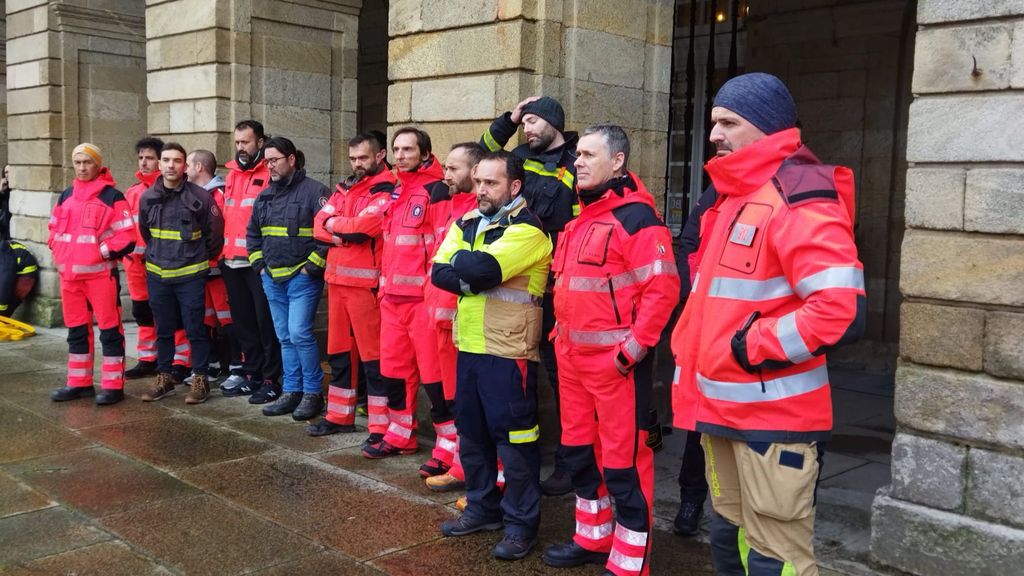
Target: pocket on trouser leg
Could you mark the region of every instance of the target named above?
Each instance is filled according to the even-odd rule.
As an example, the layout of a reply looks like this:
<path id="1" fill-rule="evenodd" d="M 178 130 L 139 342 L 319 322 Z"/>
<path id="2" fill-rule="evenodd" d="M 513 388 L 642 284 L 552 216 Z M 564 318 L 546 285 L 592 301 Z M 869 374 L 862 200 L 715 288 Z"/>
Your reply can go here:
<path id="1" fill-rule="evenodd" d="M 817 448 L 814 443 L 793 443 L 789 444 L 773 443 L 749 443 L 741 452 L 740 462 L 745 494 L 751 508 L 759 514 L 783 521 L 791 521 L 808 517 L 813 511 L 815 486 L 818 473 Z"/>

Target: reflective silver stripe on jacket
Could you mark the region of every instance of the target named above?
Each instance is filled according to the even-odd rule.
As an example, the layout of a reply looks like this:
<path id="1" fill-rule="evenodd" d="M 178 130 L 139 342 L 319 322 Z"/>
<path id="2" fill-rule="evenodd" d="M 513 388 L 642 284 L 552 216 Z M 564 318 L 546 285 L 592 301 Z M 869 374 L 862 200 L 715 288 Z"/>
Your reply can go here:
<path id="1" fill-rule="evenodd" d="M 698 384 L 704 396 L 713 399 L 741 403 L 772 401 L 788 398 L 814 391 L 828 384 L 828 372 L 825 364 L 807 371 L 787 376 L 781 376 L 770 380 L 747 382 L 728 382 L 711 380 L 699 373 L 695 374 Z"/>
<path id="2" fill-rule="evenodd" d="M 789 361 L 795 364 L 798 364 L 806 361 L 813 357 L 797 328 L 796 323 L 796 312 L 794 311 L 778 319 L 776 326 L 776 335 Z"/>
<path id="3" fill-rule="evenodd" d="M 661 274 L 674 276 L 679 274 L 676 268 L 662 260 L 658 260 L 649 264 L 638 267 L 632 270 L 623 272 L 610 277 L 570 277 L 569 282 L 569 290 L 583 292 L 605 292 L 609 290 L 609 282 L 613 289 L 623 288 L 647 281 L 650 277 Z"/>
<path id="4" fill-rule="evenodd" d="M 396 235 L 394 239 L 394 244 L 397 246 L 420 245 L 422 242 L 431 243 L 435 240 L 432 234 L 425 234 L 421 235 L 415 234 L 402 234 L 400 235 Z"/>
<path id="5" fill-rule="evenodd" d="M 423 286 L 426 281 L 426 276 L 413 276 L 396 274 L 391 277 L 391 284 L 395 285 L 418 286 Z"/>
<path id="6" fill-rule="evenodd" d="M 712 278 L 708 294 L 709 297 L 724 298 L 747 301 L 764 301 L 791 296 L 794 293 L 785 277 L 780 276 L 762 280 L 756 280 L 722 277 Z"/>
<path id="7" fill-rule="evenodd" d="M 820 290 L 838 288 L 847 288 L 859 290 L 864 290 L 863 270 L 856 267 L 831 267 L 806 277 L 798 282 L 794 291 L 803 299 Z"/>
<path id="8" fill-rule="evenodd" d="M 240 205 L 243 207 L 249 207 L 253 206 L 255 202 L 255 198 L 246 198 L 241 201 Z"/>
<path id="9" fill-rule="evenodd" d="M 335 268 L 335 273 L 340 276 L 345 276 L 357 278 L 376 279 L 381 275 L 379 270 L 372 268 L 360 268 L 337 265 Z"/>
<path id="10" fill-rule="evenodd" d="M 632 332 L 628 328 L 603 331 L 591 331 L 569 330 L 569 340 L 575 344 L 588 345 L 613 345 L 618 344 L 624 340 Z"/>

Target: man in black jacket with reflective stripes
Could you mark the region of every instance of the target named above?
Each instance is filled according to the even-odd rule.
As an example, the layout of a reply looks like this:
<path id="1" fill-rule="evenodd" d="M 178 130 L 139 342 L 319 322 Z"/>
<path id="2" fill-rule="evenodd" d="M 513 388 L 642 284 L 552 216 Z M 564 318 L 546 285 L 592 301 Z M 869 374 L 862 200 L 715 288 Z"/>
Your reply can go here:
<path id="1" fill-rule="evenodd" d="M 174 332 L 182 323 L 191 346 L 194 376 L 185 399 L 187 404 L 204 403 L 210 390 L 207 375 L 210 347 L 209 336 L 204 324 L 205 308 L 205 285 L 211 261 L 219 255 L 223 245 L 223 217 L 208 191 L 202 187 L 188 181 L 185 174 L 186 152 L 180 144 L 171 142 L 164 145 L 160 153 L 161 177 L 141 196 L 139 212 L 139 230 L 147 245 L 145 255 L 149 300 L 157 325 L 157 378 L 151 390 L 141 396 L 142 401 L 154 401 L 173 393 L 176 381 L 171 372 L 174 350 Z"/>
<path id="2" fill-rule="evenodd" d="M 319 347 L 313 332 L 313 321 L 323 289 L 323 279 L 328 246 L 315 240 L 313 233 L 314 217 L 326 203 L 330 193 L 325 185 L 307 177 L 304 167 L 304 156 L 288 138 L 275 137 L 268 140 L 264 148 L 264 157 L 272 182 L 256 199 L 246 233 L 248 257 L 254 271 L 260 276 L 269 305 L 276 334 L 280 343 L 284 376 L 283 395 L 262 410 L 264 415 L 275 416 L 291 413 L 294 420 L 310 420 L 323 410 L 322 386 L 323 374 L 320 364 Z"/>
<path id="3" fill-rule="evenodd" d="M 522 125 L 527 142 L 513 149 L 512 153 L 523 160 L 526 177 L 522 192 L 529 208 L 541 221 L 545 232 L 549 233 L 553 247 L 557 246 L 558 235 L 569 221 L 579 214 L 580 206 L 574 189 L 576 172 L 574 164 L 578 135 L 574 132 L 564 132 L 565 115 L 561 104 L 553 98 L 532 96 L 523 100 L 512 110 L 495 119 L 481 138 L 481 144 L 491 152 L 504 148 Z M 540 345 L 540 353 L 558 406 L 558 373 L 554 349 L 547 336 L 553 330 L 555 322 L 550 280 L 543 299 L 543 335 Z M 555 456 L 555 469 L 551 476 L 541 483 L 542 492 L 549 496 L 565 494 L 572 490 L 570 478 L 564 464 L 563 450 L 560 445 Z"/>

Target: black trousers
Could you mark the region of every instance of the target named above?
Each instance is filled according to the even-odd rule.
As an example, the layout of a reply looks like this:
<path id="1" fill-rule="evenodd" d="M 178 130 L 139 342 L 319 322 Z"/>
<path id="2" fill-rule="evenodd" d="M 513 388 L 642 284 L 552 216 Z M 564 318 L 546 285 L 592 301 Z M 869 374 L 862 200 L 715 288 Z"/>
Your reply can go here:
<path id="1" fill-rule="evenodd" d="M 210 342 L 208 329 L 204 323 L 205 309 L 205 277 L 201 276 L 178 282 L 168 282 L 147 273 L 147 287 L 149 294 L 149 301 L 156 321 L 157 339 L 157 368 L 160 373 L 170 373 L 175 351 L 174 334 L 180 323 L 184 328 L 191 347 L 193 372 L 200 375 L 207 375 L 210 349 Z"/>
<path id="2" fill-rule="evenodd" d="M 269 379 L 278 382 L 282 373 L 280 346 L 276 336 L 268 302 L 259 277 L 250 267 L 232 268 L 222 265 L 221 269 L 228 297 L 228 301 L 232 316 L 234 333 L 243 357 L 243 371 L 255 380 Z"/>
<path id="3" fill-rule="evenodd" d="M 678 479 L 680 490 L 680 502 L 687 502 L 699 505 L 703 505 L 708 493 L 708 487 L 705 472 L 705 458 L 703 449 L 701 445 L 701 433 L 693 431 L 687 431 L 686 443 Z"/>

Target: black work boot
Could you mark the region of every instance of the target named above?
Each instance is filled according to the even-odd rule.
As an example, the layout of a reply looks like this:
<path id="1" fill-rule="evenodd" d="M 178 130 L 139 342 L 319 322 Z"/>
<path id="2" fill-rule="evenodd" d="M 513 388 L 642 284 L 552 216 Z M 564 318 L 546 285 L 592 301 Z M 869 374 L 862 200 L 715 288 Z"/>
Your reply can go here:
<path id="1" fill-rule="evenodd" d="M 683 501 L 673 522 L 673 532 L 678 535 L 688 537 L 695 536 L 699 531 L 699 524 L 703 514 L 703 505 L 691 502 Z"/>
<path id="2" fill-rule="evenodd" d="M 337 433 L 351 433 L 356 431 L 355 424 L 348 424 L 346 425 L 333 423 L 325 418 L 319 422 L 314 424 L 310 424 L 307 429 L 307 433 L 311 436 L 317 437 L 329 435 Z"/>
<path id="3" fill-rule="evenodd" d="M 460 517 L 443 521 L 441 525 L 441 531 L 444 536 L 449 537 L 454 537 L 463 536 L 482 531 L 493 531 L 501 529 L 504 523 L 500 520 L 491 522 L 470 518 L 464 513 Z"/>
<path id="4" fill-rule="evenodd" d="M 95 400 L 96 405 L 112 405 L 121 402 L 124 398 L 124 393 L 122 389 L 106 389 L 104 388 L 96 395 Z"/>
<path id="5" fill-rule="evenodd" d="M 124 378 L 128 380 L 144 378 L 148 376 L 155 375 L 157 370 L 157 366 L 156 362 L 139 360 L 135 366 L 125 371 Z"/>
<path id="6" fill-rule="evenodd" d="M 273 402 L 262 409 L 262 413 L 267 416 L 277 416 L 291 413 L 299 406 L 302 401 L 303 396 L 303 392 L 286 392 Z"/>
<path id="7" fill-rule="evenodd" d="M 64 386 L 64 387 L 51 391 L 50 395 L 53 402 L 61 402 L 73 400 L 81 398 L 95 397 L 95 390 L 93 386 L 76 387 Z"/>
<path id="8" fill-rule="evenodd" d="M 547 496 L 559 496 L 567 494 L 573 490 L 571 476 L 567 471 L 556 468 L 549 477 L 540 483 L 540 488 L 542 493 Z"/>
<path id="9" fill-rule="evenodd" d="M 527 556 L 534 547 L 537 541 L 536 537 L 531 538 L 526 536 L 511 534 L 505 534 L 502 540 L 493 548 L 493 555 L 497 558 L 505 560 L 519 560 Z"/>
<path id="10" fill-rule="evenodd" d="M 555 544 L 547 548 L 544 552 L 542 558 L 543 562 L 548 565 L 554 567 L 573 567 L 585 564 L 595 564 L 604 565 L 607 561 L 609 554 L 605 553 L 590 551 L 583 548 L 571 539 L 568 543 Z"/>
<path id="11" fill-rule="evenodd" d="M 302 421 L 309 420 L 319 415 L 323 411 L 324 404 L 322 395 L 317 393 L 306 393 L 302 395 L 301 402 L 292 413 L 292 418 L 297 421 Z"/>

